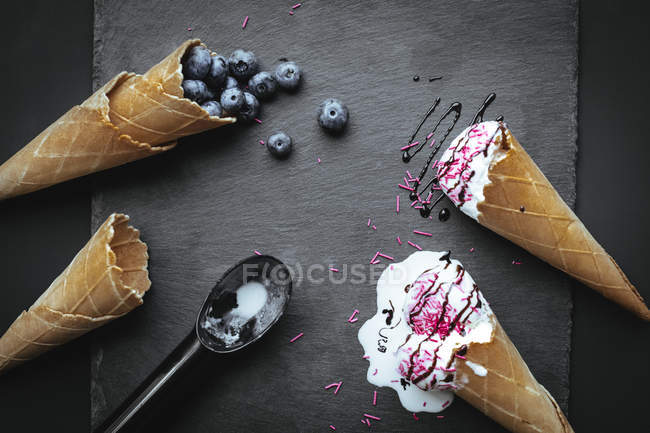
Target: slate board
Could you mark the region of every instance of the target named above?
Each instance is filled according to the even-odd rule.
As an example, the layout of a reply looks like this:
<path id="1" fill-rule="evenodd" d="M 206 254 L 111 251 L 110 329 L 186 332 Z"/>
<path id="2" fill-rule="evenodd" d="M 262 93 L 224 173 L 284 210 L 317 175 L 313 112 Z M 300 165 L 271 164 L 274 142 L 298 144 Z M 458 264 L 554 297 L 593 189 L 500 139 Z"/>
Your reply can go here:
<path id="1" fill-rule="evenodd" d="M 91 389 L 93 426 L 117 407 L 187 334 L 203 299 L 224 270 L 256 249 L 276 256 L 294 268 L 315 265 L 344 267 L 368 262 L 378 248 L 402 261 L 414 249 L 396 244 L 395 235 L 414 240 L 413 228 L 433 232 L 433 238 L 417 240 L 426 250 L 451 249 L 476 280 L 538 380 L 568 409 L 571 300 L 569 278 L 485 229 L 453 208 L 450 221 L 424 220 L 408 208 L 395 215 L 395 194 L 408 198 L 395 188 L 406 168 L 413 169 L 423 163 L 403 165 L 399 151 L 427 106 L 440 95 L 443 107 L 458 99 L 465 106 L 457 133 L 491 90 L 499 95 L 486 117 L 502 114 L 515 134 L 570 205 L 575 197 L 577 29 L 576 1 L 550 0 L 531 2 L 473 1 L 424 3 L 308 1 L 290 17 L 288 2 L 135 1 L 95 2 L 95 88 L 123 69 L 143 72 L 189 37 L 199 37 L 214 50 L 227 54 L 239 46 L 254 50 L 268 68 L 280 57 L 289 57 L 305 67 L 304 85 L 297 95 L 282 95 L 264 106 L 261 125 L 227 127 L 182 140 L 177 150 L 93 176 L 94 188 L 92 224 L 94 229 L 113 211 L 127 212 L 149 246 L 152 287 L 140 309 L 94 333 Z M 503 431 L 500 427 L 459 399 L 446 411 L 443 422 L 426 413 L 417 422 L 400 406 L 394 391 L 380 388 L 377 408 L 370 405 L 373 388 L 365 379 L 367 365 L 356 337 L 359 326 L 375 312 L 375 285 L 381 266 L 365 267 L 368 281 L 363 284 L 327 280 L 320 282 L 297 281 L 289 311 L 273 331 L 244 355 L 224 360 L 212 377 L 166 415 L 162 431 L 327 431 L 329 423 L 344 431 L 366 431 L 359 421 L 365 411 L 383 418 L 372 426 L 374 431 Z M 346 134 L 336 139 L 323 134 L 316 125 L 315 110 L 321 100 L 334 96 L 346 101 L 352 117 Z M 296 150 L 288 161 L 275 161 L 258 142 L 280 128 L 294 137 Z M 338 379 L 345 383 L 336 397 L 322 387 Z M 358 307 L 360 321 L 350 326 L 345 319 Z M 306 335 L 293 345 L 288 340 L 300 332 Z M 429 83 L 428 76 L 444 75 L 444 79 Z M 366 226 L 369 217 L 378 228 L 375 232 Z M 240 25 L 247 14 L 250 18 L 245 31 Z M 515 257 L 522 260 L 520 267 L 510 264 Z"/>

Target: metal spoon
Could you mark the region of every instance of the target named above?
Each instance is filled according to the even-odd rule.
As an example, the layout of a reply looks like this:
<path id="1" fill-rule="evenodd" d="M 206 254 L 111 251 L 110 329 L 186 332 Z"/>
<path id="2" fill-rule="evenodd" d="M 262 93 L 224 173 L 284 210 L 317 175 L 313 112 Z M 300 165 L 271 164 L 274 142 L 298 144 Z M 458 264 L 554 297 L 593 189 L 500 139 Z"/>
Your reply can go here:
<path id="1" fill-rule="evenodd" d="M 289 270 L 282 262 L 270 256 L 263 255 L 249 257 L 229 269 L 217 283 L 205 300 L 196 321 L 195 327 L 185 339 L 124 403 L 94 433 L 134 432 L 143 429 L 151 418 L 160 412 L 163 401 L 161 397 L 167 393 L 183 374 L 198 367 L 199 360 L 214 361 L 215 354 L 225 354 L 237 351 L 255 342 L 267 332 L 282 316 L 290 300 L 292 289 L 292 282 Z M 261 299 L 266 291 L 266 297 L 262 302 Z M 245 317 L 252 314 L 250 318 Z"/>

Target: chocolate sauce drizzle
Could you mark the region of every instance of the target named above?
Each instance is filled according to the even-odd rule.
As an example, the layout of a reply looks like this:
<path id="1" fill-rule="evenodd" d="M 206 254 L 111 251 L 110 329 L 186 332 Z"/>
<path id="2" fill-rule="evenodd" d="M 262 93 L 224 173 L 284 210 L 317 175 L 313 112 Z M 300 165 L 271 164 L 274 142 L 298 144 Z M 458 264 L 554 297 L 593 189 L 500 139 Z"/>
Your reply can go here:
<path id="1" fill-rule="evenodd" d="M 420 172 L 417 177 L 418 181 L 414 185 L 409 197 L 412 201 L 419 200 L 418 190 L 436 154 L 448 136 L 454 128 L 460 117 L 462 108 L 462 104 L 455 101 L 441 117 L 432 129 L 431 134 L 434 134 L 441 123 L 444 119 L 453 114 L 453 119 L 451 124 L 444 134 L 441 140 L 436 143 Z M 496 98 L 496 93 L 492 92 L 487 96 L 470 123 L 470 126 L 474 125 L 483 121 L 483 117 L 487 109 Z M 409 139 L 409 143 L 413 143 L 422 126 L 435 110 L 440 102 L 440 98 L 436 98 L 422 119 Z M 421 216 L 425 218 L 429 217 L 433 208 L 445 197 L 445 193 L 441 192 L 432 203 L 422 203 L 420 210 Z M 426 146 L 428 140 L 424 139 L 411 153 L 411 149 L 407 149 L 403 152 L 402 157 L 403 162 L 407 163 Z M 430 194 L 434 195 L 435 187 L 439 182 L 439 176 L 435 173 L 433 177 L 426 183 L 422 191 L 430 190 Z M 449 216 L 448 210 L 445 214 L 443 209 L 439 216 L 439 221 L 446 221 Z M 448 172 L 452 158 L 445 162 L 442 169 L 444 173 Z M 465 188 L 459 194 L 461 201 L 465 193 Z M 466 144 L 467 140 L 463 145 L 454 150 L 454 154 Z M 503 122 L 503 116 L 498 116 L 497 121 Z"/>

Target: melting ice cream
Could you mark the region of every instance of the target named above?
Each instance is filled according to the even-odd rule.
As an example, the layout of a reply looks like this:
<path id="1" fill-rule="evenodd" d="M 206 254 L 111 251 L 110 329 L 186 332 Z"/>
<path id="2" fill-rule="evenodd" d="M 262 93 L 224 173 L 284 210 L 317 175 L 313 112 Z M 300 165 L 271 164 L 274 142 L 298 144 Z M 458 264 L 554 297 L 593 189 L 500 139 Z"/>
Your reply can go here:
<path id="1" fill-rule="evenodd" d="M 458 260 L 451 259 L 449 252 L 435 252 L 421 251 L 413 254 L 403 262 L 391 265 L 382 274 L 377 285 L 377 314 L 363 325 L 358 336 L 370 364 L 367 375 L 368 381 L 377 386 L 387 386 L 396 390 L 403 406 L 410 412 L 440 412 L 453 400 L 453 391 L 463 385 L 456 380 L 455 364 L 464 354 L 471 343 L 486 343 L 492 339 L 494 323 L 493 314 L 474 281 Z M 471 368 L 480 373 L 486 369 L 477 364 Z"/>
<path id="2" fill-rule="evenodd" d="M 489 183 L 488 174 L 490 166 L 504 158 L 508 149 L 501 148 L 504 140 L 501 140 L 505 126 L 503 122 L 491 121 L 486 121 L 468 127 L 456 138 L 442 156 L 437 165 L 437 175 L 440 187 L 459 209 L 474 219 L 478 220 L 478 210 L 477 205 L 484 200 L 483 188 Z"/>

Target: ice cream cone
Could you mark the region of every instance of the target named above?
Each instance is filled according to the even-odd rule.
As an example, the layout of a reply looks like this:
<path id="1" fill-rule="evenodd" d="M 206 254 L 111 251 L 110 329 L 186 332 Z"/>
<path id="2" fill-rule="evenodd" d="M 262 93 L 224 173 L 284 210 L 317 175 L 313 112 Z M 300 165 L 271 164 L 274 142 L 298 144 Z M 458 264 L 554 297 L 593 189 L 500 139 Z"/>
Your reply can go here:
<path id="1" fill-rule="evenodd" d="M 144 75 L 122 72 L 107 83 L 80 105 L 72 108 L 24 147 L 0 167 L 0 200 L 42 189 L 57 183 L 120 165 L 172 149 L 178 138 L 208 130 L 232 122 L 236 119 L 212 117 L 196 103 L 183 97 L 181 60 L 186 52 L 194 46 L 201 44 L 200 40 L 189 40 Z"/>
<path id="2" fill-rule="evenodd" d="M 495 317 L 493 337 L 488 343 L 469 345 L 463 359 L 456 359 L 456 381 L 459 385 L 457 395 L 507 429 L 515 433 L 532 433 L 536 432 L 555 433 L 569 433 L 573 430 L 556 402 L 546 389 L 536 381 L 518 352 Z"/>
<path id="3" fill-rule="evenodd" d="M 150 286 L 147 268 L 148 256 L 146 244 L 139 239 L 139 231 L 128 225 L 129 217 L 122 214 L 112 214 L 77 255 L 71 263 L 29 309 L 21 314 L 0 339 L 0 374 L 45 352 L 127 313 L 142 303 L 142 297 Z"/>
<path id="4" fill-rule="evenodd" d="M 563 200 L 555 189 L 505 125 L 501 122 L 485 122 L 462 134 L 451 146 L 470 147 L 475 143 L 496 148 L 472 153 L 459 166 L 463 173 L 457 174 L 450 168 L 444 155 L 438 169 L 439 176 L 442 172 L 441 187 L 460 209 L 474 217 L 481 224 L 525 249 L 536 256 L 568 274 L 646 320 L 650 320 L 650 313 L 641 296 L 613 259 L 593 237 L 575 214 Z M 478 165 L 474 165 L 473 159 L 480 159 L 483 152 L 487 157 L 479 163 L 489 164 L 485 184 L 481 183 Z M 489 130 L 488 145 L 478 141 L 485 130 Z M 498 156 L 490 162 L 487 156 L 493 153 Z M 470 190 L 483 195 L 482 199 L 472 194 Z M 463 140 L 473 140 L 473 144 L 463 144 Z M 475 209 L 472 213 L 471 206 L 473 200 Z"/>

